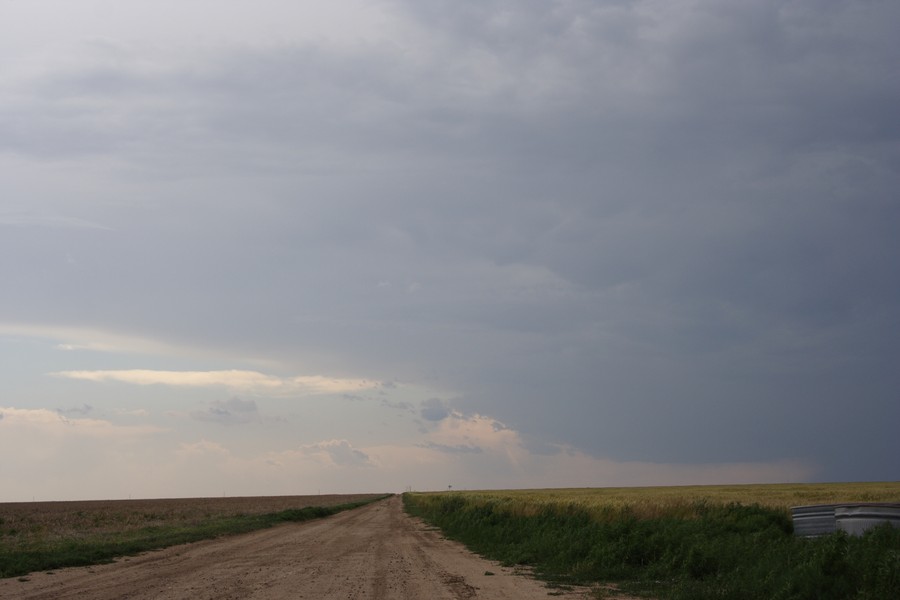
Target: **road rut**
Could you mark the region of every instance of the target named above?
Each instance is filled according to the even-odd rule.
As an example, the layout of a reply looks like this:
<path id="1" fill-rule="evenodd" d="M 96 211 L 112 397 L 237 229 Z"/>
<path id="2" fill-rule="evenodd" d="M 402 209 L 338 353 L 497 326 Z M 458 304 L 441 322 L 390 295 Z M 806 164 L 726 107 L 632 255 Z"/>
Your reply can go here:
<path id="1" fill-rule="evenodd" d="M 403 513 L 400 496 L 313 522 L 290 524 L 242 535 L 178 546 L 121 559 L 111 564 L 30 574 L 27 578 L 0 580 L 0 598 L 41 600 L 83 598 L 100 600 L 141 599 L 174 600 L 279 600 L 286 599 L 399 600 L 440 599 L 453 600 L 482 599 L 546 600 L 549 595 L 567 600 L 588 598 L 587 590 L 550 590 L 542 583 L 474 555 L 459 544 L 442 538 L 440 533 Z"/>

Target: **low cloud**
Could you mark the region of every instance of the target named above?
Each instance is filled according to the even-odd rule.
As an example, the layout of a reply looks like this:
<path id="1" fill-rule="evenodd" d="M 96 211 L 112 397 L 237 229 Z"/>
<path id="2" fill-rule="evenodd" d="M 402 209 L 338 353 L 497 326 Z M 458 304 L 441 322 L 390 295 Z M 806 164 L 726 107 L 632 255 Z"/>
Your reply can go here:
<path id="1" fill-rule="evenodd" d="M 483 453 L 483 449 L 479 447 L 470 445 L 462 444 L 455 445 L 453 446 L 431 442 L 427 442 L 419 445 L 420 447 L 441 452 L 453 454 L 479 454 Z"/>
<path id="2" fill-rule="evenodd" d="M 11 486 L 2 490 L 3 500 L 30 499 L 35 493 L 56 499 L 64 489 L 67 498 L 90 497 L 159 496 L 170 492 L 175 480 L 182 495 L 266 495 L 370 490 L 445 489 L 449 483 L 456 489 L 563 487 L 594 487 L 646 485 L 729 484 L 811 480 L 817 472 L 808 462 L 793 460 L 742 463 L 686 464 L 622 461 L 592 456 L 571 446 L 560 445 L 555 453 L 531 451 L 524 435 L 509 427 L 496 427 L 500 423 L 488 416 L 453 413 L 425 436 L 404 437 L 386 444 L 356 445 L 346 439 L 333 439 L 249 455 L 239 451 L 226 439 L 173 439 L 169 436 L 146 437 L 163 430 L 151 427 L 122 426 L 96 419 L 81 418 L 63 419 L 55 410 L 0 408 L 0 452 L 7 456 L 16 455 Z M 233 415 L 252 414 L 253 403 L 235 399 L 218 405 Z"/>
<path id="3" fill-rule="evenodd" d="M 228 424 L 242 424 L 254 422 L 259 422 L 261 419 L 255 400 L 243 400 L 236 397 L 226 400 L 214 401 L 204 410 L 190 412 L 190 416 L 195 420 Z"/>
<path id="4" fill-rule="evenodd" d="M 393 401 L 385 399 L 381 399 L 381 405 L 387 408 L 408 412 L 415 414 L 416 411 L 411 403 L 404 401 Z"/>
<path id="5" fill-rule="evenodd" d="M 181 457 L 211 455 L 230 458 L 231 454 L 226 447 L 220 444 L 203 439 L 199 442 L 185 443 L 181 443 L 177 449 L 176 454 Z"/>
<path id="6" fill-rule="evenodd" d="M 67 343 L 62 343 L 55 346 L 56 350 L 69 351 L 83 351 L 110 352 L 115 352 L 116 348 L 112 346 L 98 343 L 77 344 Z"/>
<path id="7" fill-rule="evenodd" d="M 81 406 L 63 409 L 57 409 L 57 413 L 63 416 L 68 417 L 76 416 L 77 417 L 82 417 L 87 415 L 94 410 L 92 406 L 86 403 Z"/>
<path id="8" fill-rule="evenodd" d="M 507 454 L 523 455 L 528 453 L 520 433 L 489 416 L 479 414 L 467 415 L 454 411 L 441 421 L 436 429 L 429 433 L 429 438 L 436 444 L 446 447 L 470 446 L 496 450 L 501 450 Z"/>
<path id="9" fill-rule="evenodd" d="M 68 416 L 60 412 L 47 409 L 22 409 L 9 407 L 0 409 L 4 427 L 15 427 L 21 431 L 28 430 L 36 432 L 103 438 L 142 436 L 160 433 L 167 430 L 151 425 L 120 425 L 107 420 L 86 418 L 77 418 Z"/>
<path id="10" fill-rule="evenodd" d="M 138 417 L 146 417 L 150 416 L 150 411 L 141 408 L 135 409 L 123 409 L 119 408 L 114 410 L 115 414 L 120 415 Z"/>
<path id="11" fill-rule="evenodd" d="M 521 433 L 488 416 L 453 412 L 434 429 L 425 433 L 425 440 L 414 445 L 394 445 L 366 448 L 366 452 L 377 458 L 385 481 L 407 480 L 414 489 L 445 489 L 448 483 L 459 489 L 536 488 L 549 487 L 597 487 L 671 485 L 769 483 L 789 481 L 800 482 L 813 480 L 819 470 L 809 461 L 788 459 L 754 462 L 725 462 L 698 464 L 643 461 L 621 461 L 591 455 L 571 445 L 534 443 Z"/>
<path id="12" fill-rule="evenodd" d="M 449 409 L 441 399 L 433 398 L 423 402 L 420 413 L 423 419 L 433 422 L 438 422 L 448 417 L 451 413 Z"/>
<path id="13" fill-rule="evenodd" d="M 0 335 L 42 338 L 55 341 L 55 349 L 63 351 L 86 351 L 108 353 L 150 354 L 170 356 L 181 356 L 192 353 L 188 348 L 178 346 L 147 337 L 126 334 L 108 330 L 83 327 L 11 322 L 0 322 Z"/>
<path id="14" fill-rule="evenodd" d="M 116 382 L 140 385 L 164 385 L 184 387 L 225 387 L 247 393 L 280 396 L 344 393 L 378 387 L 378 382 L 360 379 L 343 379 L 314 376 L 279 377 L 255 371 L 241 370 L 197 371 L 175 371 L 135 369 L 131 370 L 94 370 L 60 371 L 49 374 L 56 377 L 99 382 Z"/>
<path id="15" fill-rule="evenodd" d="M 318 458 L 337 466 L 366 467 L 375 466 L 368 454 L 352 446 L 348 440 L 330 440 L 303 446 L 300 451 L 301 454 Z"/>

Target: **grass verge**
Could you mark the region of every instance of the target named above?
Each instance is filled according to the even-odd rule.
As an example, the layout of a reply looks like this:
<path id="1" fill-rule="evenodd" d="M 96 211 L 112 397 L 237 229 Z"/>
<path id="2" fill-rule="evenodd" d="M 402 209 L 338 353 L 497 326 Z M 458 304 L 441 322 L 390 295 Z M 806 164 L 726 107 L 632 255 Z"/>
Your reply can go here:
<path id="1" fill-rule="evenodd" d="M 171 525 L 155 525 L 127 531 L 102 533 L 82 538 L 68 537 L 52 540 L 42 540 L 22 545 L 5 544 L 0 540 L 0 578 L 14 577 L 33 572 L 110 562 L 115 558 L 189 542 L 249 532 L 288 522 L 299 522 L 326 517 L 347 510 L 360 507 L 388 496 L 383 496 L 361 501 L 329 506 L 313 506 L 263 514 L 221 516 L 207 519 L 196 523 Z"/>
<path id="2" fill-rule="evenodd" d="M 894 600 L 900 585 L 900 530 L 886 525 L 872 529 L 859 538 L 840 533 L 816 539 L 801 539 L 793 536 L 790 516 L 783 510 L 756 505 L 695 503 L 688 517 L 659 515 L 640 519 L 626 506 L 596 512 L 572 504 L 544 505 L 529 511 L 510 511 L 502 499 L 454 494 L 404 494 L 406 510 L 441 528 L 448 537 L 461 541 L 480 554 L 505 563 L 531 565 L 538 576 L 555 582 L 575 583 L 620 582 L 632 593 L 681 600 L 731 599 L 738 600 Z"/>

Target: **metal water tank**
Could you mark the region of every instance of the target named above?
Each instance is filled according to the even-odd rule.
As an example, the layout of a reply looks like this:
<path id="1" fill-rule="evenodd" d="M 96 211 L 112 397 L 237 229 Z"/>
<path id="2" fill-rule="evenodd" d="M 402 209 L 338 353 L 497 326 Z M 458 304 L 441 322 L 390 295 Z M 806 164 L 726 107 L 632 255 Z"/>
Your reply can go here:
<path id="1" fill-rule="evenodd" d="M 849 534 L 859 536 L 868 529 L 882 523 L 889 523 L 896 527 L 900 528 L 900 503 L 865 503 L 851 504 L 836 505 L 835 513 L 836 528 Z"/>
<path id="2" fill-rule="evenodd" d="M 814 505 L 791 507 L 794 534 L 803 537 L 815 537 L 832 533 L 836 530 L 836 524 L 835 509 L 836 505 L 832 504 L 825 504 L 821 505 Z"/>

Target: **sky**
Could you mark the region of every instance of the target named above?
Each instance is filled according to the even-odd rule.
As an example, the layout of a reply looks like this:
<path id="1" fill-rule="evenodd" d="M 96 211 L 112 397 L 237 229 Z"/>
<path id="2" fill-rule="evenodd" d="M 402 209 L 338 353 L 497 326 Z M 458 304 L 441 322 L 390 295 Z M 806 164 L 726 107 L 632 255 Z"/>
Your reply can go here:
<path id="1" fill-rule="evenodd" d="M 0 456 L 0 501 L 302 494 L 415 490 L 900 480 L 900 69 L 900 3 L 891 0 L 344 0 L 325 3 L 281 0 L 0 0 Z"/>

